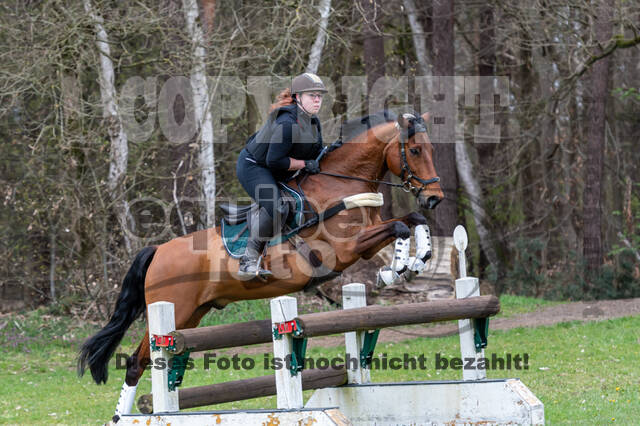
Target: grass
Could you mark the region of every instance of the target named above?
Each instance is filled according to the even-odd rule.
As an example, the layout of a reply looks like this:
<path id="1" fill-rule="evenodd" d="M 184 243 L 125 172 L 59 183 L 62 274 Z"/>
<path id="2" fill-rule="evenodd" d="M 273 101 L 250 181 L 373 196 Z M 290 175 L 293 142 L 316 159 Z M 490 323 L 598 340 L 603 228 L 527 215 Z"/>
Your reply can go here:
<path id="1" fill-rule="evenodd" d="M 640 316 L 589 323 L 564 323 L 549 327 L 521 328 L 505 331 L 492 331 L 486 357 L 529 353 L 529 369 L 520 369 L 488 371 L 488 378 L 518 377 L 544 402 L 547 424 L 636 424 L 640 416 L 640 330 Z M 123 369 L 117 369 L 113 359 L 110 365 L 110 379 L 106 385 L 96 386 L 88 376 L 78 379 L 75 372 L 75 356 L 78 344 L 96 328 L 78 324 L 64 318 L 48 316 L 44 309 L 24 315 L 0 318 L 0 341 L 5 349 L 0 365 L 4 380 L 0 393 L 0 423 L 19 424 L 99 424 L 109 419 L 115 406 L 124 374 Z M 420 338 L 400 343 L 378 344 L 375 354 L 401 357 L 406 353 L 413 357 L 422 354 L 427 358 L 427 370 L 379 370 L 371 372 L 373 381 L 443 380 L 461 378 L 461 372 L 456 370 L 436 370 L 433 365 L 436 354 L 447 357 L 460 356 L 457 335 L 445 338 L 427 339 Z M 194 369 L 187 372 L 183 386 L 187 387 L 270 374 L 264 367 L 264 356 L 251 356 L 257 367 L 251 370 L 221 370 L 214 365 L 205 370 L 203 358 L 194 359 Z M 528 311 L 547 303 L 532 299 L 510 296 L 502 298 L 503 311 L 510 315 Z M 264 301 L 226 314 L 230 322 L 267 317 Z M 218 409 L 252 408 L 275 408 L 275 397 L 264 398 L 219 405 Z M 143 323 L 139 320 L 126 336 L 117 352 L 127 354 L 133 351 L 142 335 Z M 315 347 L 311 338 L 306 355 L 312 358 L 342 356 L 344 348 Z M 150 392 L 150 376 L 146 372 L 138 388 L 138 395 Z"/>
<path id="2" fill-rule="evenodd" d="M 499 316 L 497 317 L 511 317 L 515 315 L 522 314 L 557 305 L 563 302 L 555 301 L 551 301 L 529 297 L 525 297 L 506 294 L 500 295 L 501 309 Z"/>
<path id="3" fill-rule="evenodd" d="M 262 299 L 260 300 L 250 300 L 239 303 L 233 303 L 229 305 L 222 310 L 213 310 L 206 314 L 201 321 L 201 326 L 208 326 L 233 323 L 255 320 L 265 319 L 270 317 L 270 304 L 269 299 Z M 298 302 L 298 311 L 300 315 L 314 311 L 317 305 L 305 305 Z M 333 310 L 326 304 L 322 305 L 325 310 Z"/>
<path id="4" fill-rule="evenodd" d="M 206 314 L 201 321 L 201 326 L 209 326 L 265 319 L 270 317 L 270 303 L 268 299 L 261 299 L 259 300 L 251 300 L 240 303 L 234 303 L 230 304 L 222 310 L 213 310 Z"/>

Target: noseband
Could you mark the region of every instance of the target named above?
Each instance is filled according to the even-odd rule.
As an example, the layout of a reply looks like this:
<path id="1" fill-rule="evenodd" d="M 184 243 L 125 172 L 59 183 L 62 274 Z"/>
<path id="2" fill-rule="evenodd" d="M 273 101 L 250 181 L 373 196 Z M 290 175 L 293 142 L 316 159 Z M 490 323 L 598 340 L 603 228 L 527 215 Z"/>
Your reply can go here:
<path id="1" fill-rule="evenodd" d="M 406 192 L 411 192 L 418 198 L 420 194 L 429 184 L 440 182 L 439 176 L 429 179 L 423 179 L 415 175 L 408 162 L 406 154 L 406 146 L 407 140 L 417 133 L 427 132 L 426 125 L 420 116 L 407 113 L 402 117 L 410 122 L 408 128 L 402 128 L 397 121 L 396 124 L 400 134 L 400 150 L 402 161 L 402 168 L 400 177 L 403 181 L 402 189 Z M 422 186 L 413 186 L 412 180 L 419 182 Z"/>

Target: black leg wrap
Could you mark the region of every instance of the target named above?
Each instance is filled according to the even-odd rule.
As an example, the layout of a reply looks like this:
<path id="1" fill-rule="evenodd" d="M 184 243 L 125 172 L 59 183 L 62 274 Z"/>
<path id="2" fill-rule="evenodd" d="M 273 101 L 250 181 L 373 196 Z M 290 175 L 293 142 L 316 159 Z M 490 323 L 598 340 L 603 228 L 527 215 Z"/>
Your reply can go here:
<path id="1" fill-rule="evenodd" d="M 405 224 L 401 222 L 394 222 L 393 227 L 393 234 L 396 238 L 400 238 L 405 239 L 410 237 L 411 236 L 411 232 L 408 226 Z"/>
<path id="2" fill-rule="evenodd" d="M 126 365 L 127 366 L 125 378 L 125 383 L 129 386 L 133 386 L 137 385 L 138 379 L 138 363 L 137 357 L 135 354 L 127 358 Z"/>
<path id="3" fill-rule="evenodd" d="M 421 214 L 417 212 L 413 212 L 408 215 L 406 219 L 410 226 L 414 226 L 423 224 L 427 224 L 427 221 L 425 217 Z"/>

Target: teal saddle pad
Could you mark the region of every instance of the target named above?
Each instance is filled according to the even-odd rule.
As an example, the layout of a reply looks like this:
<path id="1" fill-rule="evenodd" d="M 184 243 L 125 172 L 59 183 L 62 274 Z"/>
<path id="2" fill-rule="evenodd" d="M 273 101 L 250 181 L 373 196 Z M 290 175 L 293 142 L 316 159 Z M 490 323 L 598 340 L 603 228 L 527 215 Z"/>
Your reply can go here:
<path id="1" fill-rule="evenodd" d="M 230 224 L 223 218 L 221 222 L 221 233 L 224 246 L 230 256 L 234 258 L 239 258 L 244 254 L 249 236 L 248 226 L 246 221 L 233 225 Z M 294 214 L 289 214 L 287 222 L 288 227 L 292 229 L 296 228 L 304 222 L 304 214 L 303 212 L 304 200 L 301 194 L 284 184 L 280 183 L 282 197 L 292 199 L 295 203 L 295 209 Z M 277 245 L 287 240 L 298 232 L 281 235 L 277 235 L 267 244 L 270 246 Z"/>

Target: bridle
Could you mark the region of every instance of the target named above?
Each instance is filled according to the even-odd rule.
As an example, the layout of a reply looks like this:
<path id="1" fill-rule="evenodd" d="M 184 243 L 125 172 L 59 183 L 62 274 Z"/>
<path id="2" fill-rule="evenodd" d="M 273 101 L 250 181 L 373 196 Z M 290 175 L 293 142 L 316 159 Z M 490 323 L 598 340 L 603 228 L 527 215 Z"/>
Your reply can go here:
<path id="1" fill-rule="evenodd" d="M 426 125 L 421 116 L 412 114 L 406 113 L 401 118 L 408 120 L 411 125 L 403 129 L 397 121 L 396 126 L 400 133 L 400 151 L 403 164 L 400 178 L 403 180 L 403 189 L 406 193 L 411 191 L 418 198 L 420 193 L 430 184 L 435 183 L 440 181 L 440 178 L 437 176 L 430 179 L 423 179 L 415 175 L 408 163 L 406 155 L 406 141 L 416 133 L 427 132 Z M 412 179 L 422 184 L 420 187 L 415 186 L 411 183 Z"/>
<path id="2" fill-rule="evenodd" d="M 402 119 L 407 120 L 410 124 L 405 128 L 400 126 L 399 122 L 396 122 L 396 127 L 399 131 L 399 144 L 402 163 L 401 178 L 403 182 L 401 184 L 385 181 L 369 179 L 320 171 L 319 174 L 335 177 L 361 181 L 369 183 L 382 184 L 403 189 L 404 191 L 413 193 L 415 197 L 419 197 L 420 193 L 430 184 L 441 181 L 438 176 L 430 179 L 423 179 L 415 175 L 408 162 L 406 154 L 406 141 L 416 133 L 427 132 L 426 125 L 421 117 L 416 114 L 406 113 L 402 115 Z M 342 145 L 343 141 L 340 139 L 327 147 L 325 147 L 317 159 L 318 162 L 327 153 L 336 149 Z M 414 186 L 412 180 L 419 182 L 422 186 Z"/>

